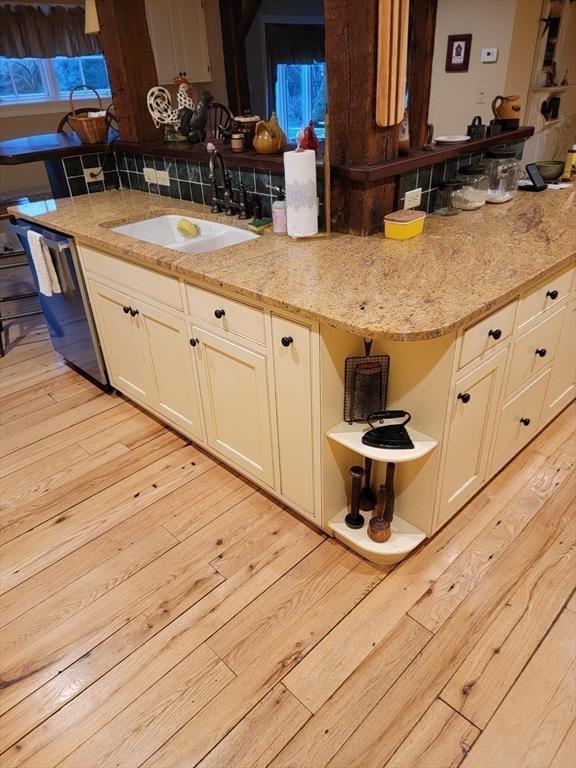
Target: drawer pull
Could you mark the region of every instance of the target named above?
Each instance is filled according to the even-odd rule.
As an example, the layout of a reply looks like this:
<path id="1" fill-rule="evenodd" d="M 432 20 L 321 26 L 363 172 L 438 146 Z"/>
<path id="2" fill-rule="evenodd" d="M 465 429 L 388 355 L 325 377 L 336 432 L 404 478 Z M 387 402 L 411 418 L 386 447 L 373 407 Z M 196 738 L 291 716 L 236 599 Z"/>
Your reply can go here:
<path id="1" fill-rule="evenodd" d="M 281 342 L 284 347 L 289 347 L 293 342 L 293 337 L 289 336 L 286 336 L 282 337 Z"/>
<path id="2" fill-rule="evenodd" d="M 530 418 L 527 418 L 525 417 L 520 419 L 520 423 L 524 425 L 525 426 L 529 426 L 531 422 Z"/>
<path id="3" fill-rule="evenodd" d="M 199 344 L 199 340 L 196 338 L 191 338 L 189 342 L 192 347 L 194 347 L 198 345 Z"/>
<path id="4" fill-rule="evenodd" d="M 502 334 L 502 333 L 501 329 L 496 329 L 492 330 L 493 329 L 489 330 L 488 335 L 489 337 L 493 337 L 495 340 L 499 340 L 501 338 Z"/>
<path id="5" fill-rule="evenodd" d="M 128 306 L 123 306 L 123 311 L 126 315 L 127 314 L 130 312 L 131 308 Z"/>
<path id="6" fill-rule="evenodd" d="M 464 404 L 466 404 L 470 401 L 471 397 L 472 396 L 468 393 L 460 393 L 457 395 L 457 399 L 461 400 Z"/>
<path id="7" fill-rule="evenodd" d="M 134 317 L 139 314 L 139 310 L 131 308 L 129 310 L 131 316 Z"/>
<path id="8" fill-rule="evenodd" d="M 535 350 L 535 354 L 542 358 L 543 358 L 546 356 L 547 352 L 548 351 L 544 348 L 539 348 Z"/>
<path id="9" fill-rule="evenodd" d="M 558 297 L 558 290 L 554 289 L 555 290 L 551 290 L 547 291 L 546 295 L 547 299 L 548 297 L 553 300 L 556 300 Z"/>
<path id="10" fill-rule="evenodd" d="M 225 310 L 223 309 L 216 309 L 214 312 L 214 316 L 218 319 L 220 319 L 225 316 Z"/>

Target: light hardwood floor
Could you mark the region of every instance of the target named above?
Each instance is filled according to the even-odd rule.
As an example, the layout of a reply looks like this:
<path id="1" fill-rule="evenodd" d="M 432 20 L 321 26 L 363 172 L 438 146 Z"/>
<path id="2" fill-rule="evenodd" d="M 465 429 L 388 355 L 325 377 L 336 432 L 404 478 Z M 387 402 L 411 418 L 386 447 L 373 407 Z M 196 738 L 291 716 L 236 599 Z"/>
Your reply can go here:
<path id="1" fill-rule="evenodd" d="M 121 398 L 104 394 L 58 361 L 41 327 L 21 339 L 0 363 L 1 609 L 0 766 L 46 768 L 176 767 L 227 768 L 377 768 L 571 768 L 576 765 L 576 641 L 574 469 L 576 451 L 574 405 L 563 413 L 442 531 L 396 568 L 374 566 L 299 520 L 234 473 Z"/>

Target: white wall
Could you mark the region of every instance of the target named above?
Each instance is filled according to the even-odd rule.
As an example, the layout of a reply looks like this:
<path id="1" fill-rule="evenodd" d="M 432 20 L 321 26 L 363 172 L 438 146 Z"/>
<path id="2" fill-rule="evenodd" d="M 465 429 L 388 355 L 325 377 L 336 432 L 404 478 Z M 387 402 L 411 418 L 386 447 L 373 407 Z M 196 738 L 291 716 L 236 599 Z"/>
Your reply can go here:
<path id="1" fill-rule="evenodd" d="M 466 133 L 466 129 L 475 115 L 480 114 L 484 123 L 492 119 L 491 102 L 494 97 L 504 93 L 516 10 L 517 0 L 439 0 L 438 5 L 429 114 L 429 120 L 434 126 L 436 135 L 455 133 Z M 469 71 L 465 73 L 445 72 L 445 65 L 448 34 L 472 34 Z M 485 64 L 480 62 L 480 50 L 486 47 L 495 47 L 499 49 L 498 62 Z M 486 104 L 477 104 L 479 88 L 486 88 Z M 532 60 L 532 53 L 527 52 L 527 56 Z"/>

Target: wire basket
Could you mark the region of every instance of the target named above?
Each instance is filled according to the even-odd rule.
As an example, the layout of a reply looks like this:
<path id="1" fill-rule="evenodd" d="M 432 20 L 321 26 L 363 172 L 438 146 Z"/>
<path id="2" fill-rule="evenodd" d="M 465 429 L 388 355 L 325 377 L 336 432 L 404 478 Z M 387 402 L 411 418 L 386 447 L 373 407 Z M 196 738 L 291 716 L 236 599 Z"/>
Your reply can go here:
<path id="1" fill-rule="evenodd" d="M 388 355 L 370 355 L 371 342 L 365 342 L 365 355 L 346 359 L 345 366 L 344 421 L 349 423 L 366 421 L 368 416 L 372 413 L 386 410 L 387 392 L 390 359 Z"/>
<path id="2" fill-rule="evenodd" d="M 74 91 L 81 89 L 87 89 L 93 91 L 98 101 L 99 107 L 99 111 L 103 111 L 102 101 L 97 91 L 85 84 L 81 84 L 72 89 L 69 96 L 69 101 L 71 113 L 67 119 L 71 127 L 78 136 L 82 143 L 89 144 L 93 144 L 106 143 L 108 132 L 108 114 L 96 117 L 76 113 L 73 100 Z"/>

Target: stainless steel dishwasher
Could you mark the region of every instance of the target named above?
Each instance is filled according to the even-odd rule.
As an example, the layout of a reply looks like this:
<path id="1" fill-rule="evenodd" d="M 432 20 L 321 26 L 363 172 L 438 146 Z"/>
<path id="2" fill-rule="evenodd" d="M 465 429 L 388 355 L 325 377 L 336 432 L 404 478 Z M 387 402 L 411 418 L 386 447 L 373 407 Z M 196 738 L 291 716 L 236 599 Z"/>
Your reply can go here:
<path id="1" fill-rule="evenodd" d="M 100 344 L 79 262 L 78 256 L 73 239 L 65 235 L 21 219 L 12 218 L 11 223 L 25 250 L 38 292 L 38 297 L 49 331 L 53 347 L 65 360 L 69 365 L 107 389 L 110 387 Z M 41 293 L 35 268 L 31 257 L 28 236 L 30 230 L 38 232 L 44 239 L 60 284 L 61 292 L 48 297 Z"/>

